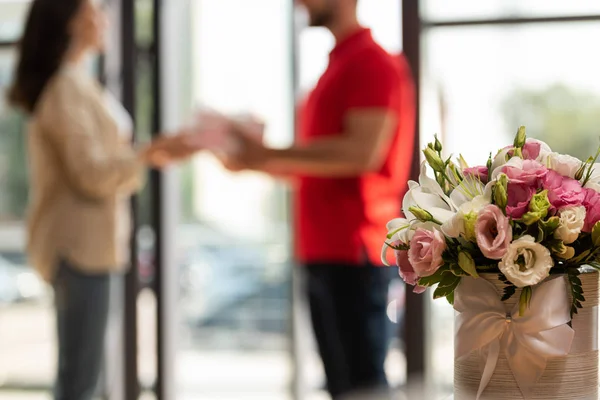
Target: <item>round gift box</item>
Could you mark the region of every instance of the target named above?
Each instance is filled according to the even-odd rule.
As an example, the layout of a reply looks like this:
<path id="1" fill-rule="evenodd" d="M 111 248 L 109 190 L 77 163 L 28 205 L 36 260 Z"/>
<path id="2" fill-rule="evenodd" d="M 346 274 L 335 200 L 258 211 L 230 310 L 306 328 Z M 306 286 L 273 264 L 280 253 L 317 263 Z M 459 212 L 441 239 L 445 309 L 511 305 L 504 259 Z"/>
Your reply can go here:
<path id="1" fill-rule="evenodd" d="M 572 327 L 576 333 L 568 356 L 548 359 L 544 373 L 534 388 L 531 399 L 548 400 L 568 399 L 573 400 L 598 400 L 598 331 L 599 277 L 598 272 L 591 268 L 582 268 L 580 278 L 582 282 L 586 301 L 582 302 L 583 308 L 578 310 L 572 321 Z M 460 360 L 455 360 L 454 383 L 454 400 L 475 400 L 480 383 L 484 364 L 478 351 L 472 351 L 468 356 Z M 523 398 L 503 351 L 501 351 L 494 373 L 481 398 L 485 400 L 518 400 Z M 481 274 L 482 278 L 490 282 L 496 287 L 499 296 L 501 298 L 505 284 L 498 279 L 498 274 Z M 519 289 L 509 300 L 505 301 L 506 311 L 510 312 L 518 301 L 520 294 Z M 568 279 L 563 274 L 562 279 Z M 568 295 L 571 300 L 570 290 Z"/>

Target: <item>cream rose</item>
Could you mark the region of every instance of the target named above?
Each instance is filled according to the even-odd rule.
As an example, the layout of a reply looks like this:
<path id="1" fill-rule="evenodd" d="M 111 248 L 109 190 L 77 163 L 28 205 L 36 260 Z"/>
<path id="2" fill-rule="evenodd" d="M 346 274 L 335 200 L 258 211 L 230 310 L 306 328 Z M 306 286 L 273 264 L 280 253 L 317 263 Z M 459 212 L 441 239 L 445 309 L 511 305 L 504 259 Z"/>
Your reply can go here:
<path id="1" fill-rule="evenodd" d="M 563 241 L 565 245 L 571 244 L 577 240 L 585 224 L 586 210 L 584 206 L 572 206 L 561 209 L 560 214 L 560 224 L 554 235 L 555 238 Z"/>
<path id="2" fill-rule="evenodd" d="M 553 266 L 553 262 L 550 251 L 547 248 L 536 242 L 532 236 L 526 235 L 511 243 L 507 252 L 499 263 L 499 268 L 509 281 L 518 287 L 522 287 L 531 286 L 539 283 L 549 276 L 550 271 Z"/>

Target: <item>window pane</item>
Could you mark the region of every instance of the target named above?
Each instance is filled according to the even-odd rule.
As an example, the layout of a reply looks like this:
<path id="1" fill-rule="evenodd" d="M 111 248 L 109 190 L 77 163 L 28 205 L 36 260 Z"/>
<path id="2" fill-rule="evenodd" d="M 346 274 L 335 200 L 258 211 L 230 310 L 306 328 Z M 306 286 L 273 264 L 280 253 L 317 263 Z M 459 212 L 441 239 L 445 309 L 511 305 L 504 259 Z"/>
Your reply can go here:
<path id="1" fill-rule="evenodd" d="M 29 7 L 30 2 L 27 0 L 2 0 L 0 3 L 0 42 L 10 41 L 14 41 L 18 40 L 22 32 L 23 26 Z"/>
<path id="2" fill-rule="evenodd" d="M 5 328 L 0 330 L 0 397 L 3 393 L 2 386 L 18 385 L 28 387 L 51 386 L 55 371 L 54 317 L 50 290 L 37 276 L 28 265 L 24 251 L 25 243 L 24 215 L 27 202 L 28 184 L 25 154 L 25 124 L 23 116 L 9 108 L 5 102 L 6 90 L 10 82 L 16 54 L 11 50 L 0 50 L 0 326 Z"/>
<path id="3" fill-rule="evenodd" d="M 402 47 L 401 2 L 397 0 L 370 0 L 359 3 L 359 19 L 362 24 L 371 29 L 374 37 L 385 49 L 393 53 L 399 53 Z M 305 92 L 313 87 L 327 66 L 328 55 L 334 45 L 334 40 L 331 34 L 322 28 L 303 28 L 300 34 L 299 41 L 299 83 L 301 92 Z"/>
<path id="4" fill-rule="evenodd" d="M 585 158 L 597 148 L 600 122 L 600 59 L 581 43 L 600 34 L 600 25 L 589 23 L 564 23 L 517 27 L 437 28 L 425 35 L 423 83 L 422 143 L 428 143 L 436 132 L 441 132 L 447 154 L 462 154 L 471 165 L 484 164 L 489 154 L 511 143 L 519 125 L 525 125 L 530 136 L 546 141 L 553 150 Z M 451 389 L 452 381 L 452 351 L 452 308 L 439 299 L 433 303 L 430 329 L 432 349 L 432 370 L 430 375 L 435 383 Z"/>
<path id="5" fill-rule="evenodd" d="M 253 398 L 285 400 L 288 396 L 292 373 L 289 335 L 291 268 L 289 245 L 287 190 L 264 175 L 250 173 L 232 174 L 225 171 L 211 155 L 201 154 L 179 170 L 180 202 L 176 247 L 179 276 L 178 330 L 176 363 L 178 399 L 248 399 Z M 205 104 L 227 113 L 252 112 L 265 120 L 268 127 L 266 138 L 270 144 L 278 146 L 288 144 L 293 138 L 293 112 L 290 2 L 263 0 L 201 0 L 193 2 L 176 25 L 179 42 L 169 49 L 169 58 L 178 57 L 177 69 L 167 73 L 180 88 L 168 98 L 170 103 L 179 101 L 186 110 L 198 104 Z"/>
<path id="6" fill-rule="evenodd" d="M 431 21 L 486 18 L 519 17 L 549 16 L 595 14 L 600 14 L 600 2 L 593 0 L 554 1 L 540 0 L 455 0 L 451 1 L 443 0 L 422 0 L 421 13 L 424 19 Z"/>

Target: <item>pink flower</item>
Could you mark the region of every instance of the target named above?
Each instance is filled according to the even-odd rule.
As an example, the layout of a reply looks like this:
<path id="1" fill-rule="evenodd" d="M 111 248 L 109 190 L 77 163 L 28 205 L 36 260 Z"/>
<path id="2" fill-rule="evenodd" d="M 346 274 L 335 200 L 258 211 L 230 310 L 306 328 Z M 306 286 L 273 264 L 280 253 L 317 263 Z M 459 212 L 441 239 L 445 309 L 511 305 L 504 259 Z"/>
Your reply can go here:
<path id="1" fill-rule="evenodd" d="M 530 141 L 528 140 L 522 149 L 523 159 L 528 160 L 537 160 L 540 154 L 541 150 L 541 143 L 537 142 Z M 510 149 L 508 152 L 509 158 L 514 156 L 514 146 L 508 146 L 503 149 Z"/>
<path id="2" fill-rule="evenodd" d="M 536 188 L 525 183 L 509 183 L 507 188 L 508 200 L 506 210 L 508 216 L 514 219 L 519 219 L 527 212 L 531 199 L 536 192 Z"/>
<path id="3" fill-rule="evenodd" d="M 418 285 L 418 281 L 419 277 L 415 272 L 412 266 L 409 261 L 408 256 L 408 251 L 404 250 L 395 250 L 396 263 L 399 268 L 399 274 L 402 279 L 406 284 L 410 285 L 415 286 L 413 292 L 418 293 L 425 292 L 426 288 Z M 400 244 L 397 241 L 394 245 Z"/>
<path id="4" fill-rule="evenodd" d="M 470 176 L 478 179 L 484 184 L 488 182 L 488 168 L 485 166 L 475 166 L 477 167 L 473 167 L 467 168 L 463 170 L 463 174 L 465 177 Z"/>
<path id="5" fill-rule="evenodd" d="M 594 226 L 600 219 L 600 193 L 599 193 L 592 189 L 584 189 L 585 197 L 582 205 L 586 208 L 586 214 L 585 223 L 583 229 L 584 232 L 591 232 Z"/>
<path id="6" fill-rule="evenodd" d="M 521 168 L 509 165 L 503 167 L 503 171 L 508 177 L 510 182 L 516 183 L 520 183 L 535 187 L 535 188 L 539 187 L 541 181 L 547 173 L 548 169 L 538 162 L 533 160 L 523 160 Z"/>
<path id="7" fill-rule="evenodd" d="M 541 148 L 541 144 L 539 142 L 535 142 L 527 141 L 522 149 L 522 152 L 524 159 L 529 160 L 536 160 L 538 157 L 540 153 Z"/>
<path id="8" fill-rule="evenodd" d="M 553 170 L 549 170 L 544 179 L 543 184 L 544 189 L 548 189 L 548 198 L 552 206 L 558 209 L 568 206 L 578 206 L 582 204 L 585 198 L 585 192 L 581 185 L 577 180 L 567 177 L 565 177 Z"/>
<path id="9" fill-rule="evenodd" d="M 497 260 L 501 259 L 506 253 L 512 240 L 512 228 L 507 217 L 502 212 L 500 208 L 494 205 L 489 205 L 479 212 L 475 227 L 475 232 L 477 243 L 484 256 L 490 259 Z"/>
<path id="10" fill-rule="evenodd" d="M 414 270 L 419 277 L 425 277 L 433 275 L 443 263 L 442 255 L 446 248 L 446 242 L 443 234 L 436 230 L 430 231 L 422 229 L 417 229 L 411 241 L 408 253 L 408 259 Z"/>

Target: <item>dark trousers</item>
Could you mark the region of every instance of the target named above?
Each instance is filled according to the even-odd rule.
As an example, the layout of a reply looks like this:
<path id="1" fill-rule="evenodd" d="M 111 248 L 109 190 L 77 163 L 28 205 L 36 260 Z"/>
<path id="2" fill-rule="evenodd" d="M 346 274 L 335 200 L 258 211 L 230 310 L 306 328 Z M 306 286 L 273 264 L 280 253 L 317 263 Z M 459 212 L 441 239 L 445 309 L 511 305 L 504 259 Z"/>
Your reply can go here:
<path id="1" fill-rule="evenodd" d="M 308 264 L 306 268 L 307 274 L 307 290 L 313 328 L 326 373 L 328 390 L 334 399 L 338 399 L 340 395 L 346 395 L 366 389 L 387 387 L 384 365 L 390 339 L 390 322 L 387 316 L 388 290 L 391 279 L 391 269 L 382 267 L 326 264 Z"/>
<path id="2" fill-rule="evenodd" d="M 58 340 L 58 371 L 55 390 L 55 400 L 91 400 L 95 393 L 102 367 L 105 335 L 109 309 L 109 296 L 110 278 L 108 274 L 96 275 L 88 275 L 80 271 L 63 261 L 59 266 L 54 284 Z"/>

